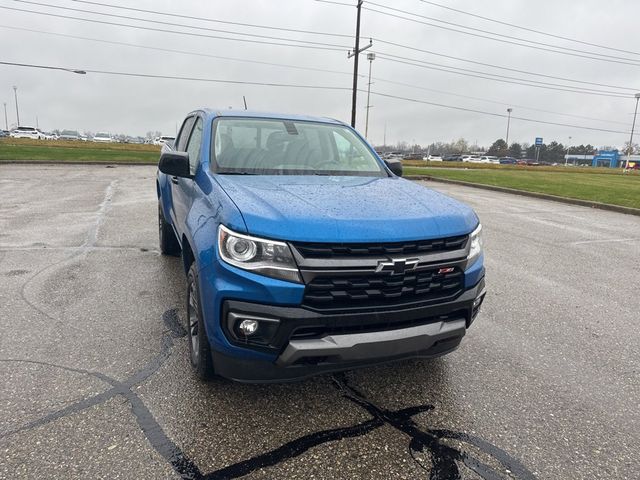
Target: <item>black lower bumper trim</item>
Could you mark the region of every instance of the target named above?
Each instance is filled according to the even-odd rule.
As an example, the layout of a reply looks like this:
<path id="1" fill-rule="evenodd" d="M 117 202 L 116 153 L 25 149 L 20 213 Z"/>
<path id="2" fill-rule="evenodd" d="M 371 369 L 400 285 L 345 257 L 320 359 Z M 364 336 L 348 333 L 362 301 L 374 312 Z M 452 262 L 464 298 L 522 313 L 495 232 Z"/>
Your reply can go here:
<path id="1" fill-rule="evenodd" d="M 291 366 L 283 367 L 270 362 L 246 360 L 213 352 L 213 361 L 216 374 L 232 380 L 244 383 L 281 383 L 299 381 L 318 375 L 372 366 L 418 358 L 434 358 L 452 352 L 459 346 L 463 336 L 461 335 L 437 343 L 428 349 L 392 357 L 385 357 L 354 362 L 324 363 L 321 358 L 317 363 L 297 363 Z"/>

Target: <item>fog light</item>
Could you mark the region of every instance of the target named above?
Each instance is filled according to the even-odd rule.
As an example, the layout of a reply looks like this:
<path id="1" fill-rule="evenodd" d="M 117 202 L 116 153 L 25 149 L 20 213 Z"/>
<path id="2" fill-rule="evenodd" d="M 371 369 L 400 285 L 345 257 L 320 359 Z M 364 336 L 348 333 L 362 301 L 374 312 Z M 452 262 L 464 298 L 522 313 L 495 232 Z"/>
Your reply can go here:
<path id="1" fill-rule="evenodd" d="M 473 303 L 473 307 L 474 309 L 480 306 L 484 298 L 484 295 L 481 296 L 475 299 Z"/>
<path id="2" fill-rule="evenodd" d="M 253 334 L 257 331 L 258 327 L 258 321 L 251 319 L 245 319 L 240 322 L 239 327 L 240 332 L 244 334 L 245 336 L 249 336 Z"/>

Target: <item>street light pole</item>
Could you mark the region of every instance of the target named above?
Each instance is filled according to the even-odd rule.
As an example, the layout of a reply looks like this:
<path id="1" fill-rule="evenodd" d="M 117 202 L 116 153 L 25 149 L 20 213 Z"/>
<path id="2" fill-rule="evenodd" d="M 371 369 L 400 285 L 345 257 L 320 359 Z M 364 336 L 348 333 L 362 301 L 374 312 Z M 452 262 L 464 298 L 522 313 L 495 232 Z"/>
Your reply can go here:
<path id="1" fill-rule="evenodd" d="M 636 103 L 635 108 L 630 138 L 629 145 L 627 151 L 627 157 L 625 167 L 625 171 L 628 167 L 633 146 L 633 138 L 638 108 L 638 103 L 640 99 L 640 93 L 635 93 Z"/>
<path id="2" fill-rule="evenodd" d="M 368 139 L 368 134 L 369 112 L 371 107 L 370 102 L 371 79 L 372 63 L 375 58 L 375 53 L 371 52 L 367 54 L 367 58 L 370 62 L 369 67 L 368 83 L 367 96 L 366 116 L 365 133 L 365 138 Z"/>
<path id="3" fill-rule="evenodd" d="M 565 160 L 565 166 L 567 166 L 568 162 L 569 153 L 571 140 L 573 138 L 570 136 L 568 137 L 569 141 L 567 147 L 567 152 Z"/>
<path id="4" fill-rule="evenodd" d="M 510 120 L 512 109 L 513 108 L 507 108 L 508 116 L 507 129 L 506 134 L 506 138 L 507 150 L 509 147 L 509 134 L 510 124 Z"/>
<path id="5" fill-rule="evenodd" d="M 16 110 L 17 124 L 18 128 L 20 126 L 19 113 L 18 103 L 17 94 L 17 86 L 14 85 L 13 87 L 14 93 Z"/>
<path id="6" fill-rule="evenodd" d="M 9 131 L 8 124 L 7 109 L 7 105 L 6 102 L 3 102 L 4 109 L 5 125 L 5 130 Z"/>

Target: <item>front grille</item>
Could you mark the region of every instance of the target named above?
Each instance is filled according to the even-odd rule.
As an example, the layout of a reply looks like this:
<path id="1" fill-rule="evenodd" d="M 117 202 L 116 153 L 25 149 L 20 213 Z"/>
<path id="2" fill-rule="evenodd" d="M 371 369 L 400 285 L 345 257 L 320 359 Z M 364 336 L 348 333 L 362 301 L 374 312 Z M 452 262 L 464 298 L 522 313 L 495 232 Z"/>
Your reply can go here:
<path id="1" fill-rule="evenodd" d="M 308 307 L 320 310 L 331 310 L 338 309 L 345 310 L 408 304 L 415 303 L 445 301 L 455 298 L 463 290 L 464 274 L 458 267 L 448 273 L 438 273 L 439 268 L 416 272 L 409 272 L 398 275 L 383 275 L 374 273 L 355 276 L 337 276 L 321 275 L 317 276 L 307 284 L 304 297 L 303 304 Z"/>
<path id="2" fill-rule="evenodd" d="M 421 254 L 438 252 L 453 251 L 465 248 L 468 235 L 428 240 L 394 243 L 368 244 L 346 243 L 335 244 L 319 243 L 310 243 L 294 242 L 293 245 L 304 258 L 325 258 L 345 256 L 383 256 L 393 254 L 407 255 L 412 254 Z"/>

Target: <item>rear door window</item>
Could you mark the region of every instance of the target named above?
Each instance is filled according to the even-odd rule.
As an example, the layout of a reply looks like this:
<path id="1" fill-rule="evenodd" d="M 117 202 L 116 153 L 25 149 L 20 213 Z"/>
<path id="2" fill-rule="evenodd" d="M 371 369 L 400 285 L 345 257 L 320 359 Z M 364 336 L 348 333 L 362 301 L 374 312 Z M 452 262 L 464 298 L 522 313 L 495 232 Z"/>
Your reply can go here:
<path id="1" fill-rule="evenodd" d="M 203 123 L 202 118 L 198 117 L 194 126 L 187 145 L 187 151 L 189 155 L 190 171 L 191 175 L 195 175 L 200 162 L 200 156 L 202 139 Z"/>
<path id="2" fill-rule="evenodd" d="M 195 116 L 189 116 L 184 122 L 182 126 L 174 144 L 177 151 L 186 151 L 186 146 L 191 130 L 196 118 Z"/>

